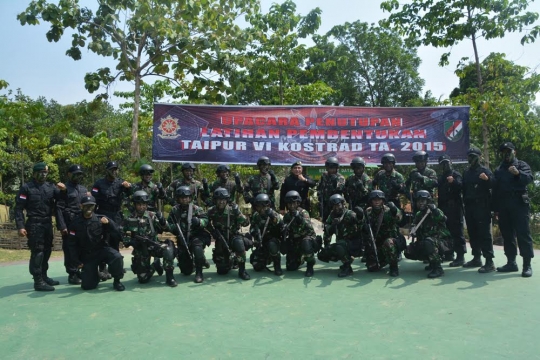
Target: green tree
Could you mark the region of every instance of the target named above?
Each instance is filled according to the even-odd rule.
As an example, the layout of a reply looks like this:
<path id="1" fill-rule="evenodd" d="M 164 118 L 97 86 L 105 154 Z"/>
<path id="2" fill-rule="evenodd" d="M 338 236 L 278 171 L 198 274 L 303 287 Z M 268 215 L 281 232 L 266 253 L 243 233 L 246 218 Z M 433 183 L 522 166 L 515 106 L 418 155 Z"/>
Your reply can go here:
<path id="1" fill-rule="evenodd" d="M 526 11 L 530 0 L 413 0 L 409 3 L 403 4 L 401 10 L 399 10 L 400 5 L 398 0 L 389 0 L 381 2 L 381 9 L 392 13 L 389 18 L 383 21 L 384 25 L 398 29 L 406 38 L 409 43 L 420 45 L 449 48 L 468 38 L 472 43 L 476 69 L 476 73 L 479 92 L 483 93 L 483 82 L 477 44 L 479 38 L 491 39 L 504 37 L 507 32 L 521 32 L 538 19 L 538 14 Z M 489 153 L 488 149 L 489 133 L 487 119 L 482 117 L 482 136 L 485 161 L 489 164 Z M 540 31 L 540 26 L 536 26 L 523 36 L 521 43 L 534 42 Z M 440 65 L 447 65 L 450 52 L 441 55 Z"/>
<path id="2" fill-rule="evenodd" d="M 258 0 L 210 0 L 188 1 L 162 0 L 98 0 L 95 14 L 91 9 L 79 6 L 79 0 L 60 0 L 57 4 L 43 0 L 33 0 L 26 10 L 18 15 L 19 23 L 34 25 L 42 21 L 50 23 L 50 28 L 46 35 L 49 41 L 58 41 L 68 29 L 74 29 L 72 36 L 72 47 L 65 53 L 76 61 L 82 58 L 81 49 L 85 48 L 99 55 L 115 58 L 117 69 L 101 68 L 85 76 L 86 89 L 93 93 L 102 85 L 108 85 L 117 79 L 134 82 L 134 97 L 130 152 L 133 159 L 140 159 L 140 149 L 138 136 L 139 126 L 140 90 L 144 78 L 150 76 L 160 76 L 176 82 L 181 93 L 191 99 L 223 102 L 221 91 L 226 87 L 222 76 L 209 76 L 213 74 L 220 74 L 228 68 L 240 49 L 246 45 L 246 39 L 236 21 L 241 14 L 250 15 L 258 10 Z"/>

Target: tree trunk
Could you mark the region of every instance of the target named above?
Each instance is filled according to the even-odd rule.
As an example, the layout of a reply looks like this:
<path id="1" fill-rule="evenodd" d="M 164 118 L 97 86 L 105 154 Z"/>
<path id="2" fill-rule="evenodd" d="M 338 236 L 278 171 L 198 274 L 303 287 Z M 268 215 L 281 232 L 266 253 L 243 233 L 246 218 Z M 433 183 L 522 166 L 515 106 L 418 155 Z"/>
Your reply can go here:
<path id="1" fill-rule="evenodd" d="M 140 108 L 140 92 L 141 80 L 140 75 L 138 72 L 135 77 L 134 105 L 133 106 L 133 119 L 131 135 L 131 156 L 132 160 L 140 160 L 140 148 L 138 138 L 138 124 Z"/>

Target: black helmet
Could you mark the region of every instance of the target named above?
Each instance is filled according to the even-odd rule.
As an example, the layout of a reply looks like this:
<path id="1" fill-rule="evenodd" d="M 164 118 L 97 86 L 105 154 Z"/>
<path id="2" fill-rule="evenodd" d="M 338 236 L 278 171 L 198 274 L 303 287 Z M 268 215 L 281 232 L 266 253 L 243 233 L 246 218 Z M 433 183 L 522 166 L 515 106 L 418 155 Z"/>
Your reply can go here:
<path id="1" fill-rule="evenodd" d="M 117 168 L 119 167 L 117 162 L 115 161 L 109 161 L 111 162 L 107 162 L 106 166 L 106 170 L 109 170 L 113 168 Z"/>
<path id="2" fill-rule="evenodd" d="M 227 199 L 227 201 L 230 197 L 229 193 L 227 190 L 227 189 L 219 187 L 219 188 L 216 189 L 213 194 L 214 199 Z"/>
<path id="3" fill-rule="evenodd" d="M 330 204 L 333 205 L 341 204 L 345 203 L 345 200 L 342 195 L 338 194 L 335 194 L 331 196 L 329 200 Z"/>
<path id="4" fill-rule="evenodd" d="M 416 199 L 420 199 L 425 198 L 429 200 L 433 199 L 432 198 L 431 195 L 428 191 L 424 190 L 419 190 L 415 195 Z"/>
<path id="5" fill-rule="evenodd" d="M 83 196 L 81 199 L 81 205 L 86 205 L 91 204 L 95 205 L 96 203 L 96 201 L 94 197 L 92 196 Z"/>
<path id="6" fill-rule="evenodd" d="M 231 171 L 229 166 L 227 165 L 219 165 L 216 169 L 216 174 L 218 174 L 222 172 L 229 172 L 230 174 L 230 170 Z"/>
<path id="7" fill-rule="evenodd" d="M 335 157 L 330 157 L 326 159 L 325 163 L 325 167 L 331 167 L 329 168 L 335 167 L 339 167 L 339 162 L 337 158 Z"/>
<path id="8" fill-rule="evenodd" d="M 189 186 L 181 186 L 176 189 L 175 194 L 176 197 L 190 197 L 191 195 L 191 190 Z"/>
<path id="9" fill-rule="evenodd" d="M 353 168 L 359 167 L 359 165 L 363 165 L 361 166 L 365 167 L 366 163 L 364 159 L 361 157 L 356 157 L 352 159 L 350 166 Z"/>
<path id="10" fill-rule="evenodd" d="M 445 154 L 443 155 L 441 155 L 438 159 L 438 163 L 441 164 L 444 162 L 451 162 L 451 160 L 449 156 Z"/>
<path id="11" fill-rule="evenodd" d="M 482 152 L 481 151 L 479 148 L 473 146 L 472 148 L 471 146 L 467 152 L 467 155 L 472 155 L 481 156 Z"/>
<path id="12" fill-rule="evenodd" d="M 417 151 L 413 156 L 413 161 L 416 162 L 421 162 L 425 161 L 427 162 L 429 156 L 428 155 L 425 151 Z"/>
<path id="13" fill-rule="evenodd" d="M 379 198 L 385 200 L 386 197 L 385 196 L 384 192 L 380 190 L 375 190 L 371 191 L 368 197 L 368 201 L 370 201 L 374 199 Z"/>
<path id="14" fill-rule="evenodd" d="M 154 169 L 150 165 L 146 164 L 143 164 L 139 169 L 139 174 L 141 175 L 146 174 L 150 174 L 154 173 Z"/>
<path id="15" fill-rule="evenodd" d="M 132 199 L 133 203 L 148 203 L 149 201 L 149 196 L 147 192 L 143 190 L 137 190 L 133 195 Z"/>
<path id="16" fill-rule="evenodd" d="M 257 161 L 257 166 L 266 165 L 271 165 L 271 162 L 269 158 L 265 156 L 261 156 Z"/>
<path id="17" fill-rule="evenodd" d="M 296 202 L 300 202 L 303 200 L 298 192 L 293 190 L 286 193 L 285 198 L 285 202 L 287 203 Z"/>
<path id="18" fill-rule="evenodd" d="M 188 163 L 190 162 L 182 164 L 181 168 L 182 172 L 184 170 L 190 169 L 195 170 L 195 165 L 192 163 Z"/>
<path id="19" fill-rule="evenodd" d="M 391 163 L 395 164 L 396 162 L 395 156 L 391 153 L 386 153 L 388 154 L 384 154 L 381 159 L 381 164 L 383 164 L 387 162 L 391 162 Z"/>
<path id="20" fill-rule="evenodd" d="M 271 206 L 271 202 L 269 196 L 266 194 L 258 194 L 255 199 L 255 205 Z"/>
<path id="21" fill-rule="evenodd" d="M 72 174 L 82 174 L 83 172 L 82 167 L 79 165 L 72 165 L 68 168 L 68 172 Z"/>

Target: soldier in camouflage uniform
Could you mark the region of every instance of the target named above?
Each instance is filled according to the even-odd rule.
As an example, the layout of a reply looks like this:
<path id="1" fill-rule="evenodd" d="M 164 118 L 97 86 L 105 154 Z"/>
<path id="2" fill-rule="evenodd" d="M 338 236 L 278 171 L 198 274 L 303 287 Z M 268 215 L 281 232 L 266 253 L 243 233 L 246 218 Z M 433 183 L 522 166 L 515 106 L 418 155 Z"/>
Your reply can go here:
<path id="1" fill-rule="evenodd" d="M 208 217 L 206 212 L 200 207 L 191 202 L 192 198 L 191 189 L 187 186 L 182 185 L 176 189 L 176 198 L 177 204 L 172 208 L 167 221 L 170 232 L 177 236 L 177 242 L 178 248 L 177 254 L 178 264 L 183 275 L 190 275 L 193 271 L 195 265 L 195 283 L 202 283 L 204 279 L 202 269 L 206 262 L 204 252 L 204 248 L 211 245 L 211 238 L 209 233 L 204 230 L 208 224 Z"/>
<path id="2" fill-rule="evenodd" d="M 308 211 L 301 208 L 302 198 L 298 192 L 294 190 L 287 192 L 284 199 L 286 203 L 288 211 L 284 217 L 284 238 L 286 249 L 286 270 L 293 271 L 298 269 L 305 259 L 307 263 L 307 269 L 305 273 L 305 277 L 312 277 L 314 273 L 313 267 L 315 263 L 315 259 L 314 255 L 319 246 L 316 241 L 316 235 L 312 225 Z"/>
<path id="3" fill-rule="evenodd" d="M 255 271 L 261 271 L 265 269 L 267 265 L 273 261 L 274 267 L 274 274 L 280 277 L 283 273 L 281 267 L 280 240 L 284 225 L 280 215 L 276 211 L 271 208 L 271 200 L 267 194 L 260 194 L 255 197 L 254 204 L 255 211 L 252 215 L 250 222 L 250 233 L 254 241 L 255 248 L 250 257 L 250 261 Z"/>
<path id="4" fill-rule="evenodd" d="M 194 179 L 193 177 L 195 169 L 195 165 L 191 163 L 183 163 L 181 169 L 183 176 L 182 178 L 174 180 L 166 189 L 167 198 L 169 199 L 169 203 L 174 206 L 176 197 L 176 190 L 181 186 L 185 186 L 189 187 L 191 192 L 194 204 L 201 206 L 207 202 L 205 201 L 209 198 L 210 194 L 207 182 L 203 178 L 203 182 Z"/>
<path id="5" fill-rule="evenodd" d="M 349 209 L 353 209 L 358 206 L 364 209 L 367 205 L 367 199 L 369 194 L 372 190 L 372 180 L 365 172 L 365 166 L 366 164 L 364 159 L 360 157 L 355 157 L 350 164 L 354 172 L 354 174 L 348 177 L 345 183 L 344 195 L 349 205 Z"/>
<path id="6" fill-rule="evenodd" d="M 428 155 L 425 151 L 417 151 L 413 156 L 413 160 L 415 163 L 416 168 L 410 173 L 406 183 L 406 190 L 410 197 L 411 202 L 413 205 L 412 210 L 414 215 L 419 210 L 415 203 L 413 195 L 422 190 L 426 190 L 433 196 L 434 191 L 437 187 L 438 181 L 436 172 L 432 169 L 427 167 Z"/>
<path id="7" fill-rule="evenodd" d="M 123 228 L 124 238 L 124 247 L 133 246 L 131 268 L 141 284 L 149 282 L 156 269 L 150 264 L 151 257 L 164 259 L 164 267 L 166 274 L 166 284 L 173 287 L 178 286 L 173 276 L 175 249 L 174 243 L 170 240 L 160 242 L 157 235 L 162 233 L 168 226 L 162 214 L 147 210 L 147 205 L 150 201 L 150 196 L 143 190 L 139 190 L 134 193 L 132 198 L 134 209 L 133 213 L 125 220 Z"/>
<path id="8" fill-rule="evenodd" d="M 329 203 L 333 208 L 326 220 L 326 224 L 323 238 L 324 244 L 324 248 L 318 253 L 318 259 L 325 262 L 334 261 L 340 261 L 344 264 L 340 268 L 339 277 L 344 277 L 352 275 L 353 271 L 351 266 L 353 259 L 350 253 L 351 244 L 359 242 L 358 236 L 359 232 L 357 227 L 358 221 L 356 214 L 351 210 L 345 209 L 345 200 L 341 194 L 334 194 L 329 198 Z M 331 244 L 332 235 L 336 234 L 336 239 L 335 243 Z"/>
<path id="9" fill-rule="evenodd" d="M 221 188 L 226 189 L 229 195 L 229 199 L 230 203 L 235 202 L 236 194 L 240 193 L 241 195 L 243 189 L 240 177 L 238 173 L 235 173 L 234 177 L 234 181 L 230 179 L 230 175 L 231 171 L 228 165 L 219 165 L 216 170 L 217 180 L 211 184 L 210 189 L 211 195 L 214 194 L 216 189 Z M 215 203 L 212 198 L 207 202 L 212 207 Z"/>
<path id="10" fill-rule="evenodd" d="M 374 177 L 372 183 L 373 189 L 381 190 L 385 195 L 387 201 L 392 202 L 399 208 L 401 208 L 401 202 L 399 196 L 399 194 L 404 192 L 405 186 L 405 180 L 402 174 L 398 172 L 394 169 L 396 160 L 394 154 L 389 153 L 382 156 L 381 162 L 383 169 L 377 172 Z"/>
<path id="11" fill-rule="evenodd" d="M 158 199 L 166 199 L 166 194 L 162 184 L 158 182 L 159 183 L 152 183 L 152 178 L 154 170 L 150 165 L 145 164 L 140 167 L 139 172 L 140 177 L 141 175 L 141 181 L 133 185 L 133 192 L 141 190 L 145 191 L 148 194 L 149 198 L 147 205 L 147 210 L 154 212 L 158 211 L 157 203 Z"/>
<path id="12" fill-rule="evenodd" d="M 389 275 L 395 277 L 399 275 L 398 261 L 400 252 L 405 248 L 405 239 L 399 232 L 397 224 L 402 218 L 402 212 L 392 201 L 388 201 L 385 206 L 385 194 L 380 190 L 373 190 L 368 197 L 368 203 L 370 206 L 366 209 L 365 216 L 364 233 L 367 239 L 366 242 L 366 264 L 369 272 L 374 272 L 379 270 L 390 263 Z"/>
<path id="13" fill-rule="evenodd" d="M 269 158 L 265 156 L 258 158 L 257 164 L 259 171 L 259 175 L 250 176 L 247 183 L 244 187 L 243 191 L 245 203 L 250 203 L 253 207 L 255 198 L 260 194 L 267 194 L 271 202 L 272 209 L 276 209 L 276 201 L 274 192 L 280 188 L 278 181 L 273 171 L 270 170 L 271 162 Z"/>
<path id="14" fill-rule="evenodd" d="M 414 226 L 411 236 L 416 237 L 416 241 L 409 244 L 405 252 L 405 256 L 409 259 L 414 260 L 428 260 L 430 264 L 424 268 L 430 271 L 427 278 L 436 278 L 445 275 L 441 265 L 444 253 L 448 250 L 448 246 L 452 241 L 452 237 L 446 226 L 446 217 L 442 211 L 436 207 L 432 200 L 431 194 L 426 190 L 421 190 L 416 193 L 415 197 L 419 210 L 415 215 L 414 224 L 420 224 L 414 233 Z"/>
<path id="15" fill-rule="evenodd" d="M 329 157 L 325 162 L 326 172 L 322 174 L 321 178 L 317 186 L 317 197 L 318 197 L 321 219 L 324 224 L 333 208 L 329 201 L 331 197 L 335 194 L 343 195 L 345 188 L 345 178 L 339 172 L 339 160 L 335 157 Z"/>
<path id="16" fill-rule="evenodd" d="M 249 280 L 251 276 L 245 271 L 246 251 L 252 248 L 252 241 L 243 235 L 240 231 L 242 227 L 250 226 L 249 220 L 245 215 L 241 213 L 237 204 L 231 201 L 227 189 L 223 188 L 217 188 L 213 193 L 213 200 L 216 205 L 208 209 L 208 216 L 209 222 L 208 229 L 210 230 L 215 241 L 215 247 L 213 250 L 213 260 L 216 266 L 218 274 L 227 274 L 233 266 L 233 262 L 235 256 L 238 263 L 238 277 L 244 280 Z"/>

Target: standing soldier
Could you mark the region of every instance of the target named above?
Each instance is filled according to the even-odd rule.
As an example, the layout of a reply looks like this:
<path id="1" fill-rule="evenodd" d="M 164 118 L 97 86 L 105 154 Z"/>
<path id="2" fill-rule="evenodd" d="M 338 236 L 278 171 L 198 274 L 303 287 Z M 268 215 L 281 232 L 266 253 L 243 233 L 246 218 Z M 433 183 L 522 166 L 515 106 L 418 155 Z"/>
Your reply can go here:
<path id="1" fill-rule="evenodd" d="M 358 242 L 357 236 L 359 234 L 357 226 L 358 219 L 354 211 L 345 209 L 345 200 L 341 194 L 333 194 L 328 201 L 332 209 L 326 221 L 323 239 L 324 245 L 324 249 L 318 253 L 318 259 L 324 262 L 335 261 L 340 261 L 343 263 L 337 277 L 344 277 L 352 275 L 353 271 L 351 265 L 354 259 L 351 257 L 350 250 L 352 243 Z M 335 243 L 331 244 L 332 237 L 334 234 L 336 237 Z"/>
<path id="2" fill-rule="evenodd" d="M 114 279 L 113 288 L 118 291 L 122 291 L 126 289 L 120 281 L 123 277 L 123 256 L 115 249 L 108 245 L 112 238 L 119 238 L 113 241 L 119 244 L 120 234 L 120 230 L 114 222 L 106 216 L 94 214 L 94 209 L 96 205 L 96 199 L 92 196 L 86 196 L 81 199 L 81 207 L 82 211 L 81 215 L 73 220 L 68 229 L 69 233 L 69 239 L 70 253 L 73 257 L 72 262 L 77 264 L 81 268 L 81 288 L 84 290 L 91 290 L 96 288 L 102 278 L 98 271 L 99 266 L 103 263 L 107 264 L 111 274 Z"/>
<path id="3" fill-rule="evenodd" d="M 195 283 L 202 283 L 204 279 L 202 269 L 206 262 L 204 251 L 205 247 L 210 246 L 211 242 L 211 236 L 204 230 L 208 224 L 208 218 L 206 212 L 200 207 L 192 203 L 192 196 L 191 189 L 187 186 L 183 185 L 176 188 L 176 198 L 177 204 L 172 209 L 167 220 L 170 232 L 177 236 L 178 251 L 177 257 L 179 266 L 183 275 L 190 275 L 193 271 L 193 267 L 195 264 Z"/>
<path id="4" fill-rule="evenodd" d="M 166 228 L 166 222 L 162 214 L 147 210 L 147 205 L 150 201 L 150 196 L 143 190 L 139 190 L 134 193 L 132 198 L 134 210 L 132 214 L 126 219 L 123 229 L 125 235 L 129 231 L 130 235 L 124 237 L 124 247 L 133 246 L 131 269 L 138 278 L 139 283 L 143 284 L 149 282 L 155 271 L 155 266 L 150 264 L 151 257 L 164 259 L 164 267 L 166 274 L 166 284 L 172 287 L 178 286 L 173 275 L 175 250 L 174 243 L 170 240 L 161 243 L 157 235 L 162 233 Z"/>
<path id="5" fill-rule="evenodd" d="M 514 272 L 519 270 L 516 261 L 517 247 L 523 259 L 522 277 L 532 277 L 531 260 L 534 256 L 532 241 L 529 224 L 530 212 L 530 202 L 527 191 L 527 185 L 533 181 L 531 169 L 527 163 L 516 158 L 515 146 L 509 142 L 505 142 L 499 147 L 503 160 L 495 172 L 494 201 L 495 212 L 499 219 L 499 226 L 504 242 L 504 251 L 507 258 L 507 264 L 497 268 L 497 272 Z"/>
<path id="6" fill-rule="evenodd" d="M 464 173 L 463 178 L 463 196 L 465 207 L 465 217 L 473 259 L 462 266 L 466 268 L 470 268 L 479 267 L 479 273 L 488 273 L 496 270 L 493 261 L 494 255 L 491 231 L 491 191 L 494 181 L 494 177 L 491 171 L 480 164 L 481 150 L 475 147 L 471 147 L 467 152 L 469 167 Z M 485 265 L 482 265 L 481 255 L 486 259 Z"/>
<path id="7" fill-rule="evenodd" d="M 242 194 L 242 185 L 240 177 L 238 173 L 235 173 L 234 178 L 234 182 L 230 177 L 231 171 L 229 165 L 219 165 L 216 170 L 217 179 L 210 187 L 211 195 L 215 193 L 216 189 L 221 188 L 226 189 L 229 195 L 230 202 L 236 202 L 236 194 Z M 216 202 L 209 198 L 208 205 L 213 206 Z"/>
<path id="8" fill-rule="evenodd" d="M 238 277 L 244 280 L 249 280 L 251 276 L 245 271 L 246 251 L 252 247 L 252 241 L 246 237 L 240 232 L 242 227 L 250 226 L 249 220 L 245 215 L 241 213 L 237 204 L 231 201 L 228 190 L 224 188 L 217 188 L 213 193 L 213 200 L 215 205 L 208 210 L 208 215 L 209 223 L 208 228 L 211 232 L 215 240 L 215 247 L 213 250 L 213 260 L 216 266 L 218 274 L 227 274 L 233 266 L 234 262 L 233 255 L 238 263 Z"/>
<path id="9" fill-rule="evenodd" d="M 369 194 L 372 190 L 372 180 L 365 172 L 365 160 L 361 157 L 355 157 L 350 164 L 354 172 L 354 174 L 348 177 L 345 183 L 344 195 L 349 205 L 349 209 L 353 209 L 358 206 L 364 209 L 367 205 L 367 199 Z"/>
<path id="10" fill-rule="evenodd" d="M 450 253 L 449 254 L 452 259 L 454 253 L 457 255 L 455 260 L 449 263 L 449 267 L 456 267 L 461 266 L 465 263 L 464 258 L 466 251 L 466 243 L 464 235 L 463 222 L 463 207 L 462 194 L 463 182 L 461 174 L 453 169 L 451 160 L 448 155 L 443 155 L 439 157 L 438 161 L 442 168 L 442 173 L 438 180 L 438 205 L 440 210 L 442 210 L 446 217 L 446 226 L 453 240 L 449 244 Z"/>
<path id="11" fill-rule="evenodd" d="M 133 185 L 132 193 L 134 193 L 137 191 L 144 191 L 148 194 L 147 210 L 152 212 L 161 211 L 158 205 L 158 199 L 161 200 L 166 199 L 166 194 L 164 189 L 162 183 L 153 183 L 152 178 L 154 170 L 151 166 L 147 164 L 143 164 L 139 170 L 139 174 L 141 177 L 141 181 Z"/>
<path id="12" fill-rule="evenodd" d="M 316 235 L 312 225 L 308 211 L 301 207 L 302 199 L 298 192 L 293 190 L 288 192 L 285 196 L 284 201 L 286 202 L 288 211 L 284 218 L 284 238 L 286 250 L 286 270 L 293 271 L 298 269 L 305 259 L 307 263 L 307 268 L 305 274 L 306 277 L 312 277 L 314 273 L 315 253 L 319 247 L 316 241 Z"/>
<path id="13" fill-rule="evenodd" d="M 429 192 L 431 196 L 433 196 L 434 190 L 437 186 L 437 173 L 432 169 L 427 167 L 428 155 L 425 151 L 418 151 L 413 155 L 413 159 L 416 169 L 412 170 L 406 182 L 406 190 L 411 201 L 413 215 L 419 210 L 414 202 L 414 194 L 421 190 L 425 190 Z"/>
<path id="14" fill-rule="evenodd" d="M 175 205 L 176 194 L 176 190 L 181 186 L 186 186 L 190 188 L 191 196 L 193 199 L 193 203 L 199 206 L 205 204 L 210 195 L 210 192 L 206 178 L 203 179 L 203 182 L 194 179 L 195 164 L 191 163 L 185 163 L 181 165 L 181 169 L 183 176 L 182 178 L 175 180 L 169 185 L 166 192 L 168 198 L 171 205 Z"/>
<path id="15" fill-rule="evenodd" d="M 33 165 L 33 179 L 21 186 L 15 200 L 15 218 L 19 237 L 27 237 L 28 241 L 28 246 L 31 252 L 29 263 L 29 269 L 34 281 L 34 289 L 37 291 L 55 291 L 54 285 L 59 285 L 59 282 L 52 279 L 47 276 L 48 267 L 48 261 L 52 252 L 53 238 L 53 234 L 52 217 L 55 205 L 55 199 L 58 195 L 57 190 L 53 184 L 46 182 L 48 174 L 48 166 L 43 162 Z M 65 188 L 64 183 L 58 183 L 57 187 L 61 189 Z M 26 210 L 27 221 L 25 222 L 23 210 Z"/>
<path id="16" fill-rule="evenodd" d="M 408 245 L 405 255 L 408 259 L 415 260 L 425 260 L 429 261 L 429 265 L 424 268 L 432 271 L 426 276 L 429 278 L 435 278 L 443 276 L 444 272 L 441 265 L 444 252 L 448 250 L 448 245 L 453 240 L 446 226 L 446 217 L 441 210 L 436 207 L 432 200 L 431 194 L 426 190 L 420 190 L 415 195 L 419 210 L 415 216 L 411 236 L 416 238 L 417 240 Z"/>
<path id="17" fill-rule="evenodd" d="M 388 202 L 392 202 L 399 208 L 401 208 L 401 202 L 399 196 L 399 194 L 404 192 L 405 186 L 405 180 L 402 174 L 398 172 L 394 169 L 396 160 L 394 154 L 389 153 L 382 156 L 381 161 L 383 169 L 377 172 L 372 183 L 374 189 L 381 190 L 385 195 Z"/>
<path id="18" fill-rule="evenodd" d="M 402 212 L 392 201 L 388 201 L 386 205 L 384 203 L 387 196 L 380 190 L 373 190 L 368 197 L 368 207 L 365 213 L 364 233 L 367 239 L 366 244 L 366 264 L 369 272 L 374 272 L 378 271 L 388 264 L 390 264 L 388 275 L 395 277 L 399 275 L 398 261 L 400 253 L 405 247 L 405 239 L 400 233 L 397 225 L 402 218 Z M 361 211 L 357 210 L 357 214 L 361 214 Z"/>
<path id="19" fill-rule="evenodd" d="M 343 195 L 345 187 L 345 178 L 339 172 L 339 160 L 335 157 L 329 157 L 325 162 L 326 171 L 322 175 L 317 187 L 317 193 L 320 210 L 321 220 L 324 225 L 333 208 L 333 204 L 330 203 L 330 198 L 336 194 Z"/>
<path id="20" fill-rule="evenodd" d="M 285 213 L 286 206 L 285 195 L 290 191 L 298 191 L 302 201 L 300 207 L 309 212 L 311 208 L 309 196 L 309 189 L 315 187 L 316 182 L 308 176 L 302 174 L 303 170 L 301 161 L 296 161 L 291 166 L 290 175 L 286 177 L 281 187 L 280 194 L 280 201 L 279 208 L 282 215 Z"/>
<path id="21" fill-rule="evenodd" d="M 266 194 L 258 194 L 254 200 L 254 205 L 255 211 L 251 217 L 250 233 L 254 241 L 255 248 L 250 257 L 250 261 L 255 271 L 261 271 L 265 269 L 267 265 L 273 261 L 274 269 L 274 274 L 278 276 L 282 275 L 280 248 L 281 241 L 280 240 L 284 225 L 279 213 L 272 209 L 270 197 Z"/>
<path id="22" fill-rule="evenodd" d="M 68 274 L 68 284 L 81 285 L 80 274 L 77 268 L 76 264 L 71 263 L 72 258 L 69 253 L 69 244 L 68 227 L 75 218 L 81 215 L 81 199 L 86 196 L 90 195 L 86 187 L 80 184 L 83 177 L 83 171 L 81 165 L 73 165 L 69 167 L 67 175 L 68 179 L 65 189 L 60 192 L 60 196 L 57 203 L 57 227 L 60 231 L 62 235 L 62 249 L 64 253 L 64 265 Z"/>
<path id="23" fill-rule="evenodd" d="M 280 187 L 274 172 L 270 170 L 271 162 L 269 158 L 265 156 L 258 158 L 257 165 L 259 169 L 259 174 L 249 177 L 248 181 L 243 190 L 245 203 L 250 203 L 253 207 L 255 198 L 260 194 L 264 194 L 268 195 L 272 209 L 276 208 L 275 193 Z"/>

